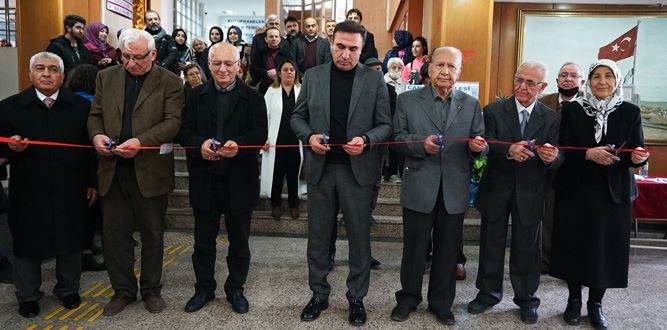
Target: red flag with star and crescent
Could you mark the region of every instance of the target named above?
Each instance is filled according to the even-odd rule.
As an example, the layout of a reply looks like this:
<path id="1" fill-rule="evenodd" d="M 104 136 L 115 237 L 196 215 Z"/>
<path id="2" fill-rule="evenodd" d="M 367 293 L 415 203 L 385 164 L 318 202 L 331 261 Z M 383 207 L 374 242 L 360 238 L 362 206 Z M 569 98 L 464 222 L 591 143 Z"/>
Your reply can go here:
<path id="1" fill-rule="evenodd" d="M 600 48 L 598 55 L 598 59 L 609 59 L 615 61 L 617 61 L 633 56 L 635 51 L 638 27 L 636 26 L 630 30 L 619 37 L 610 43 Z"/>

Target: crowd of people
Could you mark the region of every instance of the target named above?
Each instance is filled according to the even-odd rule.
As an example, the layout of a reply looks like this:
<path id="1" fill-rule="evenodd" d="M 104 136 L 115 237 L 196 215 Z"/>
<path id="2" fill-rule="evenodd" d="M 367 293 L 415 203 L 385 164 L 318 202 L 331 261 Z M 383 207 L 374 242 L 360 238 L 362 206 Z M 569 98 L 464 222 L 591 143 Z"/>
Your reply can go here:
<path id="1" fill-rule="evenodd" d="M 102 252 L 114 295 L 103 309 L 106 316 L 119 314 L 140 295 L 148 312 L 159 313 L 167 306 L 161 295 L 165 221 L 168 194 L 174 189 L 174 141 L 187 148 L 190 202 L 194 216 L 194 295 L 185 303 L 184 312 L 195 313 L 215 298 L 216 239 L 222 214 L 229 241 L 225 295 L 235 313 L 247 313 L 251 306 L 243 292 L 252 259 L 248 242 L 253 211 L 260 195 L 271 200 L 273 218 L 281 219 L 282 188 L 286 180 L 290 217 L 299 218 L 299 195 L 308 193 L 308 281 L 312 294 L 299 317 L 312 322 L 328 307 L 331 288 L 327 278 L 333 266 L 338 213 L 342 211 L 349 243 L 348 322 L 363 326 L 367 318 L 363 300 L 369 289 L 370 269 L 380 263 L 371 256 L 370 228 L 381 181 L 402 182 L 403 239 L 400 284 L 390 319 L 404 322 L 422 301 L 422 276 L 430 265 L 427 306 L 441 324 L 456 324 L 452 308 L 456 293 L 456 281 L 466 257 L 462 255 L 463 218 L 469 206 L 469 185 L 473 160 L 488 156 L 476 205 L 481 214 L 480 253 L 476 284 L 478 295 L 466 306 L 471 315 L 485 312 L 502 300 L 506 238 L 511 215 L 510 278 L 521 322 L 537 323 L 540 300 L 536 295 L 542 272 L 567 281 L 569 295 L 563 317 L 568 324 L 580 324 L 583 286 L 589 287 L 588 318 L 596 329 L 608 328 L 601 304 L 606 289 L 628 287 L 629 223 L 632 197 L 632 169 L 648 162 L 638 107 L 623 100 L 622 75 L 613 60 L 597 60 L 586 73 L 576 63 L 566 62 L 559 70 L 556 82 L 559 92 L 537 99 L 547 86 L 547 68 L 540 60 L 520 63 L 513 78 L 513 96 L 487 105 L 483 111 L 478 100 L 454 87 L 462 71 L 463 53 L 453 46 L 440 46 L 430 53 L 426 39 L 395 30 L 392 47 L 380 61 L 373 37 L 361 24 L 363 17 L 359 9 L 350 9 L 344 22 L 326 21 L 323 34 L 316 19 L 286 19 L 283 37 L 278 16 L 272 14 L 248 45 L 239 27 L 229 27 L 226 38 L 220 26 L 209 30 L 210 45 L 195 37 L 189 47 L 187 33 L 181 28 L 167 34 L 156 11 L 145 12 L 145 29 L 123 29 L 116 49 L 107 42 L 110 27 L 71 14 L 64 18 L 65 33 L 29 59 L 31 87 L 0 102 L 0 135 L 14 141 L 0 144 L 0 165 L 11 164 L 9 222 L 14 244 L 13 277 L 20 315 L 32 318 L 40 313 L 41 262 L 55 256 L 57 283 L 52 293 L 69 309 L 78 308 L 82 256 L 91 251 L 87 226 L 95 205 L 101 206 Z M 135 229 L 140 233 L 141 267 L 138 283 L 134 273 Z M 30 144 L 31 139 L 88 146 L 91 142 L 95 150 Z M 1 269 L 3 281 L 12 281 Z"/>

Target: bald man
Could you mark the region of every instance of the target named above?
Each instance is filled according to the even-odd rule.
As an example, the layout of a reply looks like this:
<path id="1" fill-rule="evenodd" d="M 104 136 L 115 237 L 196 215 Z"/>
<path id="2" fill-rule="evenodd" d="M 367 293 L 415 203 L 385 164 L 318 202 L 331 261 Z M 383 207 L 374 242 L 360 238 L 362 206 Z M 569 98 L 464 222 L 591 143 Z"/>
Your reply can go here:
<path id="1" fill-rule="evenodd" d="M 312 67 L 326 63 L 331 61 L 331 48 L 328 41 L 318 35 L 320 23 L 314 18 L 310 17 L 304 20 L 304 35 L 296 40 L 295 47 L 296 60 L 301 74 Z"/>
<path id="2" fill-rule="evenodd" d="M 252 211 L 259 196 L 257 149 L 240 149 L 239 146 L 265 144 L 268 132 L 265 100 L 258 92 L 244 84 L 236 75 L 239 69 L 239 52 L 232 44 L 218 43 L 210 48 L 208 65 L 213 79 L 189 92 L 184 109 L 180 140 L 183 146 L 196 147 L 187 153 L 190 182 L 190 200 L 195 220 L 195 246 L 192 258 L 196 277 L 195 294 L 186 304 L 185 312 L 193 313 L 215 298 L 216 283 L 215 279 L 216 239 L 219 231 L 221 214 L 225 214 L 225 226 L 229 242 L 227 265 L 229 272 L 224 288 L 228 300 L 236 313 L 248 313 L 249 304 L 243 293 L 250 262 L 250 251 L 248 243 Z"/>

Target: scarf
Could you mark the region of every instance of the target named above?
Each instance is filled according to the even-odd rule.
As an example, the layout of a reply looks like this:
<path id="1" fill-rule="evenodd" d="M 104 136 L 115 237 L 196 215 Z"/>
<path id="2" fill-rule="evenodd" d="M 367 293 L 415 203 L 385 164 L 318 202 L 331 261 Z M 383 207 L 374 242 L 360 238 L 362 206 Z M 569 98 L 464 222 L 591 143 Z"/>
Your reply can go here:
<path id="1" fill-rule="evenodd" d="M 583 107 L 584 111 L 587 115 L 595 118 L 594 132 L 596 142 L 600 142 L 603 134 L 607 134 L 607 126 L 608 116 L 616 110 L 620 106 L 623 101 L 622 76 L 616 62 L 608 59 L 600 59 L 593 63 L 589 69 L 588 79 L 583 97 L 575 99 Z M 609 96 L 601 100 L 593 95 L 591 85 L 591 76 L 595 69 L 600 66 L 604 66 L 609 68 L 613 73 L 615 77 L 615 84 L 613 93 Z"/>
<path id="2" fill-rule="evenodd" d="M 145 30 L 151 34 L 154 38 L 155 42 L 157 43 L 167 34 L 165 30 L 161 27 L 160 27 L 159 31 L 155 32 L 152 31 L 147 27 Z"/>
<path id="3" fill-rule="evenodd" d="M 84 45 L 87 49 L 94 53 L 105 53 L 107 50 L 112 48 L 107 41 L 99 39 L 99 32 L 104 29 L 109 30 L 107 26 L 100 22 L 94 22 L 86 27 L 85 32 L 85 37 L 86 41 Z"/>

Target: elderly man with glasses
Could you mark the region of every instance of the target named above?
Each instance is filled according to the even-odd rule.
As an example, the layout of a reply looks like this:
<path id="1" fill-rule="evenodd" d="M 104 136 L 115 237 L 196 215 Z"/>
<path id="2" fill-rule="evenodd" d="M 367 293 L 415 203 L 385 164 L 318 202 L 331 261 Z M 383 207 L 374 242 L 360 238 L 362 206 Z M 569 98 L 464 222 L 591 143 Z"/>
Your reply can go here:
<path id="1" fill-rule="evenodd" d="M 99 155 L 98 168 L 98 180 L 103 216 L 103 251 L 114 296 L 104 308 L 104 314 L 108 316 L 118 314 L 135 299 L 139 289 L 134 269 L 135 260 L 133 234 L 136 227 L 139 231 L 141 242 L 141 261 L 140 292 L 146 308 L 150 313 L 158 313 L 165 309 L 165 302 L 161 296 L 165 219 L 167 204 L 167 194 L 174 189 L 174 158 L 168 147 L 179 131 L 183 104 L 182 80 L 170 71 L 154 64 L 157 55 L 155 40 L 148 32 L 136 29 L 127 29 L 120 35 L 119 45 L 122 52 L 123 64 L 100 72 L 97 77 L 95 95 L 88 119 L 88 132 Z M 163 146 L 160 150 L 139 150 L 138 146 Z"/>
<path id="2" fill-rule="evenodd" d="M 503 294 L 503 277 L 507 231 L 510 214 L 512 219 L 510 256 L 510 277 L 514 293 L 514 301 L 520 308 L 520 319 L 526 323 L 536 323 L 538 318 L 537 309 L 540 301 L 535 294 L 539 285 L 541 250 L 541 222 L 543 217 L 546 182 L 545 170 L 557 167 L 563 160 L 555 146 L 558 140 L 560 116 L 535 99 L 546 88 L 547 67 L 540 61 L 530 61 L 520 64 L 513 80 L 514 96 L 489 105 L 484 109 L 485 139 L 504 143 L 489 143 L 488 163 L 480 183 L 477 208 L 481 213 L 480 256 L 476 285 L 479 291 L 475 299 L 468 304 L 468 311 L 473 314 L 482 313 L 501 301 Z"/>

